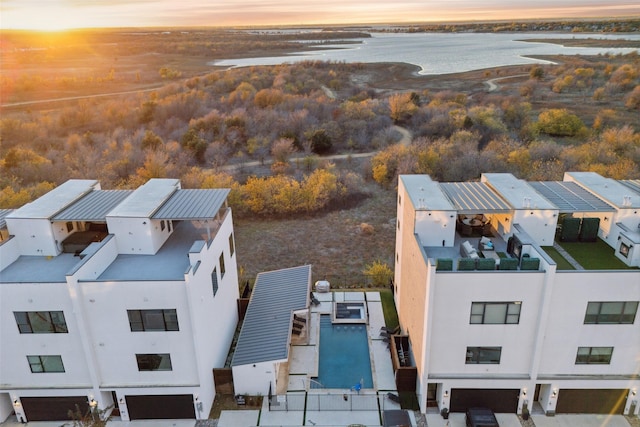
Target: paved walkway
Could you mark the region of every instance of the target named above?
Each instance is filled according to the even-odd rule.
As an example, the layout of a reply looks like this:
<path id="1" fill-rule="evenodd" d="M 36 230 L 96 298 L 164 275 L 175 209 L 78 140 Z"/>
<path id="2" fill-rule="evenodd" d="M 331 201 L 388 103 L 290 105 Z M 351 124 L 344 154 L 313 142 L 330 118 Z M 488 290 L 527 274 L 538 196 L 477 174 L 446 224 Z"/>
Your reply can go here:
<path id="1" fill-rule="evenodd" d="M 554 240 L 554 246 L 553 244 L 554 249 L 558 251 L 576 270 L 585 270 L 569 253 L 556 242 Z"/>

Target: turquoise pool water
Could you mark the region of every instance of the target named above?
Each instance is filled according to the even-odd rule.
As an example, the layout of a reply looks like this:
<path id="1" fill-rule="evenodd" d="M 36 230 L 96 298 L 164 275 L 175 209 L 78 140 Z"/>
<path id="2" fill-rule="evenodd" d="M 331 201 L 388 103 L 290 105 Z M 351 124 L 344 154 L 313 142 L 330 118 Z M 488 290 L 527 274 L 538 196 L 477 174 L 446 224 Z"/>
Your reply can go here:
<path id="1" fill-rule="evenodd" d="M 339 324 L 333 325 L 329 315 L 322 315 L 320 321 L 319 375 L 315 380 L 325 388 L 336 388 L 349 389 L 362 381 L 362 388 L 373 388 L 373 383 L 366 326 L 362 324 Z M 314 384 L 314 388 L 319 388 L 319 384 Z"/>

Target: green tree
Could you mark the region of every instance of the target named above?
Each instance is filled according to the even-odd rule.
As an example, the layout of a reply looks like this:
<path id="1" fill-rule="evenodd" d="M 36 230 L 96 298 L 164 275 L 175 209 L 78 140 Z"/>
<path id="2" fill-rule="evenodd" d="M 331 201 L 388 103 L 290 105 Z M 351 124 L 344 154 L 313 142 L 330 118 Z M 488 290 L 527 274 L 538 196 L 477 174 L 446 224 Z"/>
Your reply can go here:
<path id="1" fill-rule="evenodd" d="M 579 117 L 565 109 L 550 109 L 542 111 L 539 115 L 537 125 L 540 132 L 551 136 L 575 136 L 585 129 L 585 125 Z"/>
<path id="2" fill-rule="evenodd" d="M 310 138 L 311 144 L 311 150 L 315 153 L 320 155 L 330 153 L 333 147 L 331 138 L 324 129 L 318 129 L 312 133 Z"/>
<path id="3" fill-rule="evenodd" d="M 393 270 L 385 263 L 379 260 L 375 260 L 370 264 L 366 265 L 363 271 L 364 275 L 370 278 L 371 282 L 374 287 L 383 287 L 389 284 L 393 277 Z"/>
<path id="4" fill-rule="evenodd" d="M 143 138 L 141 142 L 141 148 L 144 150 L 150 149 L 152 150 L 156 150 L 162 147 L 163 144 L 163 140 L 151 130 L 146 130 Z"/>
<path id="5" fill-rule="evenodd" d="M 390 96 L 388 101 L 390 110 L 390 117 L 395 123 L 399 123 L 411 117 L 415 113 L 418 108 L 415 102 L 414 94 L 409 92 L 395 94 Z"/>
<path id="6" fill-rule="evenodd" d="M 202 134 L 195 129 L 191 127 L 183 136 L 181 142 L 182 147 L 190 150 L 193 154 L 196 160 L 200 163 L 204 163 L 204 155 L 206 151 L 207 147 L 207 143 L 201 135 Z"/>

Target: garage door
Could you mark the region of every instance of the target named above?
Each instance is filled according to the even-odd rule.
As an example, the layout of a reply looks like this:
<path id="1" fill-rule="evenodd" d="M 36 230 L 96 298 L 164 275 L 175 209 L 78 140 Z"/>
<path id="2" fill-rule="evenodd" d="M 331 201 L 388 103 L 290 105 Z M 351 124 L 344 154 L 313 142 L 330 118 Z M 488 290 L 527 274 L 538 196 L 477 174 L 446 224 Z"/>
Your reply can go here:
<path id="1" fill-rule="evenodd" d="M 49 421 L 70 420 L 69 411 L 75 411 L 78 407 L 83 414 L 89 410 L 88 401 L 86 396 L 66 396 L 64 397 L 22 397 L 20 400 L 26 415 L 28 421 Z"/>
<path id="2" fill-rule="evenodd" d="M 628 389 L 561 389 L 558 396 L 558 400 L 556 408 L 556 413 L 582 413 L 605 414 L 622 414 L 624 409 L 628 393 Z"/>
<path id="3" fill-rule="evenodd" d="M 127 406 L 131 420 L 142 419 L 195 419 L 195 413 L 193 399 L 193 395 L 190 394 L 186 395 L 140 395 L 126 396 Z"/>
<path id="4" fill-rule="evenodd" d="M 451 389 L 450 412 L 464 412 L 471 407 L 484 407 L 492 409 L 495 413 L 515 413 L 517 409 L 519 393 L 519 389 Z"/>

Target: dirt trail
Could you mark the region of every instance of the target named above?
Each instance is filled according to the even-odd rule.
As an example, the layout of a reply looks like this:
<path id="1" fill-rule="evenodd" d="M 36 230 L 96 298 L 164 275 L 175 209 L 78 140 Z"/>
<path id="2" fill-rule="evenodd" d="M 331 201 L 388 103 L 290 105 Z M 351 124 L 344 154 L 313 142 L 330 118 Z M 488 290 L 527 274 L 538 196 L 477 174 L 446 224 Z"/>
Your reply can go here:
<path id="1" fill-rule="evenodd" d="M 507 79 L 513 78 L 524 77 L 530 75 L 528 74 L 520 74 L 516 75 L 506 76 L 490 79 L 483 82 L 487 88 L 486 92 L 493 92 L 499 89 L 500 86 L 496 84 L 496 82 Z"/>

